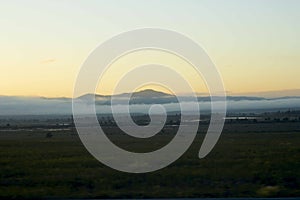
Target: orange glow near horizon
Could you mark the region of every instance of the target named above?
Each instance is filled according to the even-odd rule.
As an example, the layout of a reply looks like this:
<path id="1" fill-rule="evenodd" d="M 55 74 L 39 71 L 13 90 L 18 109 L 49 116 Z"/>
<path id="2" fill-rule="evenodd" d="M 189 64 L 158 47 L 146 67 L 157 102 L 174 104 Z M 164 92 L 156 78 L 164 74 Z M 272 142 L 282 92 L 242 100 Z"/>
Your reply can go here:
<path id="1" fill-rule="evenodd" d="M 300 71 L 300 40 L 299 11 L 300 1 L 275 1 L 271 4 L 258 1 L 245 3 L 237 1 L 233 3 L 218 2 L 218 6 L 212 1 L 171 1 L 152 1 L 140 3 L 132 0 L 130 6 L 124 1 L 93 1 L 89 2 L 79 1 L 29 1 L 23 2 L 5 1 L 1 3 L 0 10 L 1 31 L 0 44 L 0 72 L 0 95 L 19 96 L 72 97 L 74 84 L 80 67 L 91 51 L 104 41 L 119 33 L 143 27 L 156 27 L 173 30 L 186 35 L 202 46 L 218 68 L 223 79 L 225 88 L 228 94 L 233 94 L 300 89 L 299 75 Z M 118 77 L 132 66 L 148 63 L 158 63 L 168 65 L 179 71 L 187 78 L 197 93 L 206 93 L 207 89 L 201 77 L 197 77 L 189 65 L 178 58 L 163 53 L 146 52 L 129 55 L 117 61 L 107 73 L 104 78 L 103 87 L 99 87 L 96 93 L 111 94 Z M 168 92 L 164 88 L 149 85 L 144 88 Z M 176 92 L 184 94 L 184 91 L 179 84 Z M 129 83 L 123 86 L 123 91 L 128 92 Z M 174 82 L 166 71 L 164 76 Z M 255 14 L 248 12 L 250 6 Z"/>

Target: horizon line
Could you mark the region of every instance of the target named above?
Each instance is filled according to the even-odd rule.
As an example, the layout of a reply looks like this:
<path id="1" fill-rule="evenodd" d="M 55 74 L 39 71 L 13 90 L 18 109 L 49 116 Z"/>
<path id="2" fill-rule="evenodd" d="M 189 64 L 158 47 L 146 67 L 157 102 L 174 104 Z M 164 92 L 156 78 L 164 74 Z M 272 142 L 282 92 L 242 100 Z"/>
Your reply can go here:
<path id="1" fill-rule="evenodd" d="M 283 95 L 285 94 L 281 95 L 283 96 L 272 94 L 278 97 L 288 97 L 299 96 L 300 98 L 300 89 L 284 89 L 282 90 L 270 90 L 266 91 L 248 92 L 237 92 L 225 91 L 227 97 L 228 96 L 247 96 L 258 97 L 254 95 L 256 95 L 261 96 L 259 95 L 265 96 L 262 94 L 269 94 L 281 92 L 295 92 L 299 91 L 299 93 L 298 94 L 290 95 Z M 114 94 L 110 94 L 92 93 L 87 93 L 77 97 L 76 98 L 86 95 L 92 94 L 102 96 L 110 96 L 126 94 L 142 92 L 146 91 L 150 91 L 162 93 L 169 95 L 174 95 L 174 94 L 159 90 L 153 89 L 143 89 L 133 92 L 126 92 Z M 36 98 L 36 97 L 43 98 L 53 99 L 58 98 L 65 98 L 72 99 L 75 97 L 71 96 L 46 96 L 40 95 L 42 96 L 36 95 L 10 95 L 0 94 L 0 97 L 18 97 L 31 98 L 29 97 Z M 204 95 L 207 96 L 214 96 L 207 92 L 196 92 L 195 94 L 198 96 Z M 180 91 L 179 95 L 184 96 L 192 95 Z M 217 96 L 219 95 L 214 95 Z"/>

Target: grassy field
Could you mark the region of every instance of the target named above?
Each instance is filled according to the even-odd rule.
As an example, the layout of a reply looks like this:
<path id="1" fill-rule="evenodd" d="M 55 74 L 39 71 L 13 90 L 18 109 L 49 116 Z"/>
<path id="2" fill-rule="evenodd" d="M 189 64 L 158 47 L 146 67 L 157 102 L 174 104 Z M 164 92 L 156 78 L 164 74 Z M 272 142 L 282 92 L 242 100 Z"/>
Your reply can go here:
<path id="1" fill-rule="evenodd" d="M 300 197 L 300 134 L 296 132 L 285 132 L 241 133 L 225 131 L 214 150 L 204 159 L 198 159 L 198 153 L 204 134 L 200 133 L 191 147 L 180 159 L 165 169 L 147 174 L 129 174 L 116 171 L 104 166 L 92 157 L 85 149 L 74 131 L 61 131 L 53 132 L 53 137 L 47 139 L 45 131 L 0 131 L 0 198 L 5 199 L 60 198 L 148 198 L 211 197 Z M 171 130 L 167 131 L 162 135 L 156 137 L 156 142 L 152 142 L 141 145 L 136 141 L 132 141 L 126 137 L 115 134 L 116 129 L 110 127 L 110 138 L 121 146 L 130 148 L 135 145 L 142 151 L 163 146 L 172 138 Z"/>

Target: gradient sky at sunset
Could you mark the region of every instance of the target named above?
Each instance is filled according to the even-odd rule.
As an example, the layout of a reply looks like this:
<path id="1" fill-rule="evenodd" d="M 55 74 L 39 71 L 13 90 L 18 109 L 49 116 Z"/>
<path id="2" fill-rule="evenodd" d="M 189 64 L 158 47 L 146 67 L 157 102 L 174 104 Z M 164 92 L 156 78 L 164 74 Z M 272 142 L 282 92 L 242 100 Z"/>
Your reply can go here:
<path id="1" fill-rule="evenodd" d="M 169 29 L 177 31 L 188 36 L 201 45 L 218 67 L 223 78 L 226 90 L 233 93 L 296 89 L 300 89 L 300 22 L 300 0 L 274 0 L 270 1 L 258 0 L 214 0 L 196 1 L 156 0 L 146 1 L 136 0 L 76 1 L 56 0 L 12 1 L 1 1 L 0 6 L 0 51 L 1 55 L 0 64 L 0 95 L 21 95 L 58 97 L 59 96 L 72 96 L 74 82 L 81 65 L 92 50 L 102 42 L 117 34 L 134 29 L 146 27 L 152 27 Z M 185 66 L 166 55 L 161 55 L 162 60 L 167 60 L 171 64 Z M 205 90 L 202 86 L 201 80 L 196 90 L 201 93 Z M 107 87 L 102 93 L 108 94 L 112 91 Z M 190 77 L 192 83 L 198 85 L 197 80 Z M 144 58 L 140 55 L 139 60 L 148 59 L 145 53 Z M 109 76 L 114 77 L 116 72 L 112 72 Z M 126 61 L 127 65 L 136 61 Z"/>

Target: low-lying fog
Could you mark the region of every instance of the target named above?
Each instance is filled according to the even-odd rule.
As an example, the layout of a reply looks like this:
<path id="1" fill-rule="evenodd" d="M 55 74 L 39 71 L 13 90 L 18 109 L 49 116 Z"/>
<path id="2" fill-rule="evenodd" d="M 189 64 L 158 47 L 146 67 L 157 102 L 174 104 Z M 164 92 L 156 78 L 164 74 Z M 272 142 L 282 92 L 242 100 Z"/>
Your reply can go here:
<path id="1" fill-rule="evenodd" d="M 0 96 L 0 115 L 33 115 L 56 114 L 72 114 L 72 103 L 70 99 L 48 99 L 32 97 L 12 97 Z M 292 97 L 288 98 L 263 100 L 241 100 L 237 101 L 231 100 L 227 101 L 227 107 L 228 111 L 235 112 L 259 112 L 272 111 L 292 109 L 300 109 L 300 97 Z M 133 113 L 147 113 L 151 105 L 139 104 L 130 105 L 130 111 Z M 181 110 L 178 103 L 168 103 L 163 105 L 167 112 L 177 111 Z M 96 105 L 96 109 L 98 113 L 110 113 L 111 109 L 110 105 Z M 201 111 L 206 112 L 210 110 L 210 102 L 203 101 L 199 103 Z M 197 104 L 196 102 L 184 102 L 181 104 L 185 104 L 189 112 L 193 113 Z M 115 105 L 115 110 L 120 113 L 126 112 L 126 105 Z M 215 103 L 220 104 L 220 101 Z"/>

